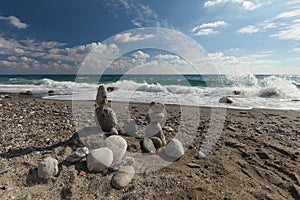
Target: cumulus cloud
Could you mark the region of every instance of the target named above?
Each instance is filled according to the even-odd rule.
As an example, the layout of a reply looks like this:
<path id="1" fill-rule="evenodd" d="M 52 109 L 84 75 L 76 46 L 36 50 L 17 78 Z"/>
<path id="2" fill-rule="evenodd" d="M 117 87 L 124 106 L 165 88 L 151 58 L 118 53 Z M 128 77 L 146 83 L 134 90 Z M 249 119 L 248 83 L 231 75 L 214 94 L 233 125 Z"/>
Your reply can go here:
<path id="1" fill-rule="evenodd" d="M 220 33 L 214 29 L 221 26 L 224 26 L 228 24 L 224 21 L 214 21 L 216 22 L 204 23 L 200 25 L 195 27 L 191 30 L 193 34 L 197 36 L 201 36 L 213 34 Z"/>
<path id="2" fill-rule="evenodd" d="M 206 1 L 204 4 L 204 6 L 205 8 L 210 7 L 217 6 L 221 4 L 231 4 L 233 3 L 241 5 L 245 10 L 253 10 L 261 6 L 261 4 L 257 3 L 252 2 L 254 1 L 244 0 L 209 0 L 211 1 Z"/>
<path id="3" fill-rule="evenodd" d="M 114 40 L 120 42 L 124 43 L 131 42 L 135 42 L 144 40 L 149 39 L 154 37 L 154 35 L 152 34 L 138 34 L 134 35 L 131 33 L 125 33 L 121 34 L 117 34 L 114 38 Z"/>
<path id="4" fill-rule="evenodd" d="M 21 22 L 20 19 L 16 18 L 18 17 L 12 16 L 6 17 L 0 16 L 0 20 L 5 20 L 9 21 L 9 23 L 19 29 L 26 29 L 28 26 L 28 24 Z"/>
<path id="5" fill-rule="evenodd" d="M 150 57 L 150 55 L 141 51 L 136 51 L 138 52 L 134 52 L 132 55 L 133 58 L 138 59 L 146 59 Z"/>

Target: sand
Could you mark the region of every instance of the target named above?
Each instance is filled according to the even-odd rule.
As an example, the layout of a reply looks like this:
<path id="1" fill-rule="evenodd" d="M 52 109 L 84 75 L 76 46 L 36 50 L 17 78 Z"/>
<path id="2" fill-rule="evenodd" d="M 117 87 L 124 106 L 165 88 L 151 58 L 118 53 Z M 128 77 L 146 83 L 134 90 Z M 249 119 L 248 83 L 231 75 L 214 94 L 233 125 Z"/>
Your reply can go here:
<path id="1" fill-rule="evenodd" d="M 117 190 L 112 188 L 110 182 L 114 172 L 110 170 L 100 173 L 91 173 L 87 169 L 85 160 L 72 165 L 64 160 L 74 150 L 81 145 L 75 138 L 76 134 L 76 123 L 72 111 L 72 101 L 57 101 L 34 98 L 26 98 L 14 97 L 0 99 L 0 170 L 9 170 L 0 174 L 0 199 L 228 199 L 300 199 L 300 111 L 264 110 L 237 110 L 227 109 L 226 118 L 221 131 L 217 133 L 219 137 L 209 154 L 203 159 L 198 159 L 197 154 L 205 142 L 205 137 L 211 125 L 211 108 L 198 108 L 201 114 L 199 118 L 198 127 L 189 133 L 195 137 L 184 154 L 178 161 L 158 170 L 135 174 L 131 183 L 123 189 Z M 38 162 L 49 155 L 59 161 L 59 174 L 55 177 L 43 181 L 37 177 L 37 170 Z M 167 105 L 167 118 L 164 125 L 173 128 L 174 132 L 164 131 L 167 139 L 173 138 L 182 122 L 182 108 L 178 106 Z M 129 109 L 130 116 L 138 118 L 138 123 L 146 126 L 145 117 L 148 107 L 144 104 L 131 104 L 127 107 L 121 104 L 119 105 Z M 140 139 L 124 136 L 128 143 L 127 151 L 141 154 L 140 145 Z M 92 127 L 96 125 L 94 121 L 88 120 L 84 123 Z M 188 162 L 196 164 L 188 166 Z"/>

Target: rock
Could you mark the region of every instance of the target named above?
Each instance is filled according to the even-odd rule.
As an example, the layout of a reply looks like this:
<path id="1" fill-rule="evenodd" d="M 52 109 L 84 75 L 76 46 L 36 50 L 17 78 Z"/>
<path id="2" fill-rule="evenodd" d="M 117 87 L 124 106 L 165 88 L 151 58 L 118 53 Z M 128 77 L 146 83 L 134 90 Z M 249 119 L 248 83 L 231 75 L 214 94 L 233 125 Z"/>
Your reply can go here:
<path id="1" fill-rule="evenodd" d="M 115 112 L 110 108 L 108 107 L 97 107 L 95 111 L 96 116 L 98 123 L 103 131 L 107 132 L 111 132 L 111 129 L 116 127 L 117 123 L 117 120 Z"/>
<path id="2" fill-rule="evenodd" d="M 45 179 L 50 177 L 55 176 L 58 174 L 58 161 L 55 159 L 50 157 L 46 157 L 38 164 L 38 168 L 37 173 L 38 171 L 38 177 L 41 178 Z"/>
<path id="3" fill-rule="evenodd" d="M 113 160 L 113 152 L 109 148 L 106 147 L 95 149 L 91 151 L 90 152 L 87 157 L 87 167 L 89 171 L 96 172 L 101 172 L 105 170 L 112 164 Z"/>
<path id="4" fill-rule="evenodd" d="M 197 156 L 198 156 L 199 159 L 203 159 L 207 156 L 201 151 L 199 151 Z"/>
<path id="5" fill-rule="evenodd" d="M 158 123 L 150 123 L 146 128 L 146 137 L 151 137 L 156 135 L 160 133 L 159 132 L 163 131 L 162 130 L 161 125 Z"/>
<path id="6" fill-rule="evenodd" d="M 113 135 L 118 135 L 118 133 L 117 129 L 113 127 L 113 128 L 110 129 L 110 134 Z"/>
<path id="7" fill-rule="evenodd" d="M 125 154 L 127 149 L 127 143 L 125 139 L 120 136 L 114 135 L 105 139 L 104 144 L 104 146 L 110 149 L 113 153 L 113 163 L 114 163 L 122 159 L 122 158 Z"/>
<path id="8" fill-rule="evenodd" d="M 164 104 L 157 102 L 151 102 L 149 105 L 151 111 L 155 112 L 156 113 L 163 113 L 165 111 L 165 107 Z"/>
<path id="9" fill-rule="evenodd" d="M 66 158 L 66 162 L 67 161 L 71 163 L 79 162 L 81 160 L 86 157 L 89 153 L 89 151 L 87 147 L 81 147 L 83 148 L 79 148 Z"/>
<path id="10" fill-rule="evenodd" d="M 200 168 L 200 165 L 195 163 L 187 163 L 186 165 L 191 168 Z"/>
<path id="11" fill-rule="evenodd" d="M 98 89 L 97 95 L 96 98 L 96 102 L 98 106 L 102 107 L 106 105 L 107 105 L 108 101 L 107 96 L 107 90 L 105 86 L 101 85 L 100 85 Z"/>
<path id="12" fill-rule="evenodd" d="M 164 113 L 151 112 L 146 115 L 146 119 L 148 123 L 157 123 L 161 122 L 164 118 Z"/>
<path id="13" fill-rule="evenodd" d="M 30 91 L 25 91 L 27 92 L 20 92 L 20 94 L 25 95 L 33 96 L 32 95 L 34 94 Z"/>
<path id="14" fill-rule="evenodd" d="M 184 149 L 181 142 L 178 139 L 174 138 L 172 139 L 168 142 L 168 143 L 165 148 L 165 153 L 169 156 L 173 158 L 177 158 L 181 157 L 184 153 Z"/>
<path id="15" fill-rule="evenodd" d="M 157 137 L 151 137 L 151 139 L 156 149 L 163 147 L 164 144 L 163 143 L 161 139 Z"/>
<path id="16" fill-rule="evenodd" d="M 229 104 L 234 103 L 234 101 L 228 97 L 223 97 L 219 99 L 219 103 L 225 103 Z"/>
<path id="17" fill-rule="evenodd" d="M 111 92 L 115 91 L 119 89 L 118 87 L 110 86 L 111 87 L 107 87 L 107 92 Z"/>
<path id="18" fill-rule="evenodd" d="M 227 126 L 227 129 L 232 131 L 235 132 L 237 130 L 235 128 L 231 126 Z"/>
<path id="19" fill-rule="evenodd" d="M 120 169 L 120 170 L 114 174 L 113 178 L 112 176 L 111 184 L 114 188 L 119 189 L 121 189 L 125 187 L 130 183 L 133 178 L 135 174 L 135 171 L 133 167 L 131 166 L 125 166 L 121 168 Z"/>
<path id="20" fill-rule="evenodd" d="M 163 129 L 164 130 L 168 132 L 174 132 L 174 129 L 168 126 L 164 126 Z"/>
<path id="21" fill-rule="evenodd" d="M 155 153 L 156 151 L 156 149 L 151 139 L 146 137 L 147 138 L 144 138 L 142 142 L 142 146 L 145 151 L 149 153 Z"/>
<path id="22" fill-rule="evenodd" d="M 54 90 L 49 90 L 48 93 L 48 95 L 51 95 L 49 96 L 54 95 Z"/>
<path id="23" fill-rule="evenodd" d="M 111 166 L 111 168 L 116 169 L 114 170 L 119 170 L 121 167 L 126 166 L 133 166 L 135 163 L 135 161 L 133 157 L 128 156 L 124 156 L 123 158 Z"/>
<path id="24" fill-rule="evenodd" d="M 132 136 L 136 135 L 137 127 L 137 126 L 134 119 L 130 119 L 132 120 L 128 121 L 128 123 L 124 125 L 124 130 L 127 135 L 131 135 Z"/>

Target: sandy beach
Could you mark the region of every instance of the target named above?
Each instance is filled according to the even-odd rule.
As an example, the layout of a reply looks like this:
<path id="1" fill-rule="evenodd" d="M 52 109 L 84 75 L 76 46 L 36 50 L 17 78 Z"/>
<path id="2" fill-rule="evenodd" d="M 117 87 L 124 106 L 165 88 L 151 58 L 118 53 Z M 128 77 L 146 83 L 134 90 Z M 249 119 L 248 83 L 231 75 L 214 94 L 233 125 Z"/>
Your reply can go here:
<path id="1" fill-rule="evenodd" d="M 180 159 L 164 168 L 146 173 L 137 173 L 129 185 L 123 189 L 119 190 L 111 188 L 110 181 L 114 173 L 110 170 L 100 173 L 92 173 L 88 171 L 85 161 L 73 164 L 64 161 L 74 150 L 81 145 L 76 138 L 76 130 L 75 123 L 72 113 L 72 101 L 58 101 L 35 98 L 23 98 L 16 96 L 12 98 L 0 98 L 0 170 L 9 170 L 0 172 L 0 199 L 221 199 L 225 200 L 242 199 L 268 199 L 272 200 L 293 199 L 300 199 L 300 111 L 266 110 L 257 109 L 249 110 L 237 110 L 227 109 L 226 119 L 220 137 L 214 146 L 211 153 L 203 159 L 198 159 L 197 154 L 204 139 L 205 134 L 210 125 L 210 108 L 200 108 L 201 115 L 198 128 L 193 134 L 195 138 L 191 145 Z M 37 166 L 39 161 L 49 156 L 59 160 L 59 174 L 47 180 L 42 180 L 37 177 Z M 164 131 L 167 139 L 173 138 L 179 125 L 180 113 L 180 106 L 172 105 L 166 105 L 167 115 L 165 126 L 171 127 L 174 131 Z M 128 108 L 132 118 L 138 118 L 140 124 L 145 124 L 145 114 L 148 108 L 147 104 L 131 104 Z M 128 145 L 127 152 L 140 152 L 140 140 L 124 135 Z M 188 166 L 187 163 L 195 163 L 194 167 Z M 92 127 L 95 122 L 90 122 Z"/>

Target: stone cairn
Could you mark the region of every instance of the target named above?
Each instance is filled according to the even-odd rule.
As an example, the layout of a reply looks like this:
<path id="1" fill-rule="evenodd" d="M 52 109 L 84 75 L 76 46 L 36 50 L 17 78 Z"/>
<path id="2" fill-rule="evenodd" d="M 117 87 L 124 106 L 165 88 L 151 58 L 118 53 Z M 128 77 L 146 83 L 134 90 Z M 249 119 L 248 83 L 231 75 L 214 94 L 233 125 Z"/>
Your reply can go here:
<path id="1" fill-rule="evenodd" d="M 108 102 L 107 95 L 107 91 L 106 87 L 101 85 L 98 89 L 96 100 L 97 106 L 95 110 L 97 123 L 101 128 L 103 132 L 110 137 L 105 138 L 100 148 L 93 149 L 89 149 L 86 147 L 82 147 L 77 149 L 70 155 L 66 158 L 66 162 L 73 163 L 79 162 L 86 158 L 87 169 L 92 172 L 102 172 L 108 169 L 115 171 L 117 171 L 112 177 L 111 184 L 114 188 L 119 189 L 126 187 L 130 183 L 133 178 L 135 173 L 134 166 L 135 163 L 134 158 L 125 155 L 128 146 L 126 140 L 118 134 L 117 128 L 117 120 L 115 112 L 107 106 Z M 178 158 L 184 154 L 184 150 L 180 141 L 174 138 L 167 143 L 163 132 L 161 124 L 165 117 L 165 105 L 157 102 L 151 102 L 149 105 L 149 111 L 146 117 L 146 121 L 148 122 L 142 142 L 141 142 L 143 150 L 148 153 L 156 153 L 158 150 L 163 148 L 166 154 L 171 157 Z M 58 175 L 58 161 L 51 158 L 46 158 L 39 163 L 38 172 L 38 176 L 43 179 Z M 131 120 L 124 127 L 125 133 L 131 135 L 136 132 L 136 126 L 135 122 Z"/>

